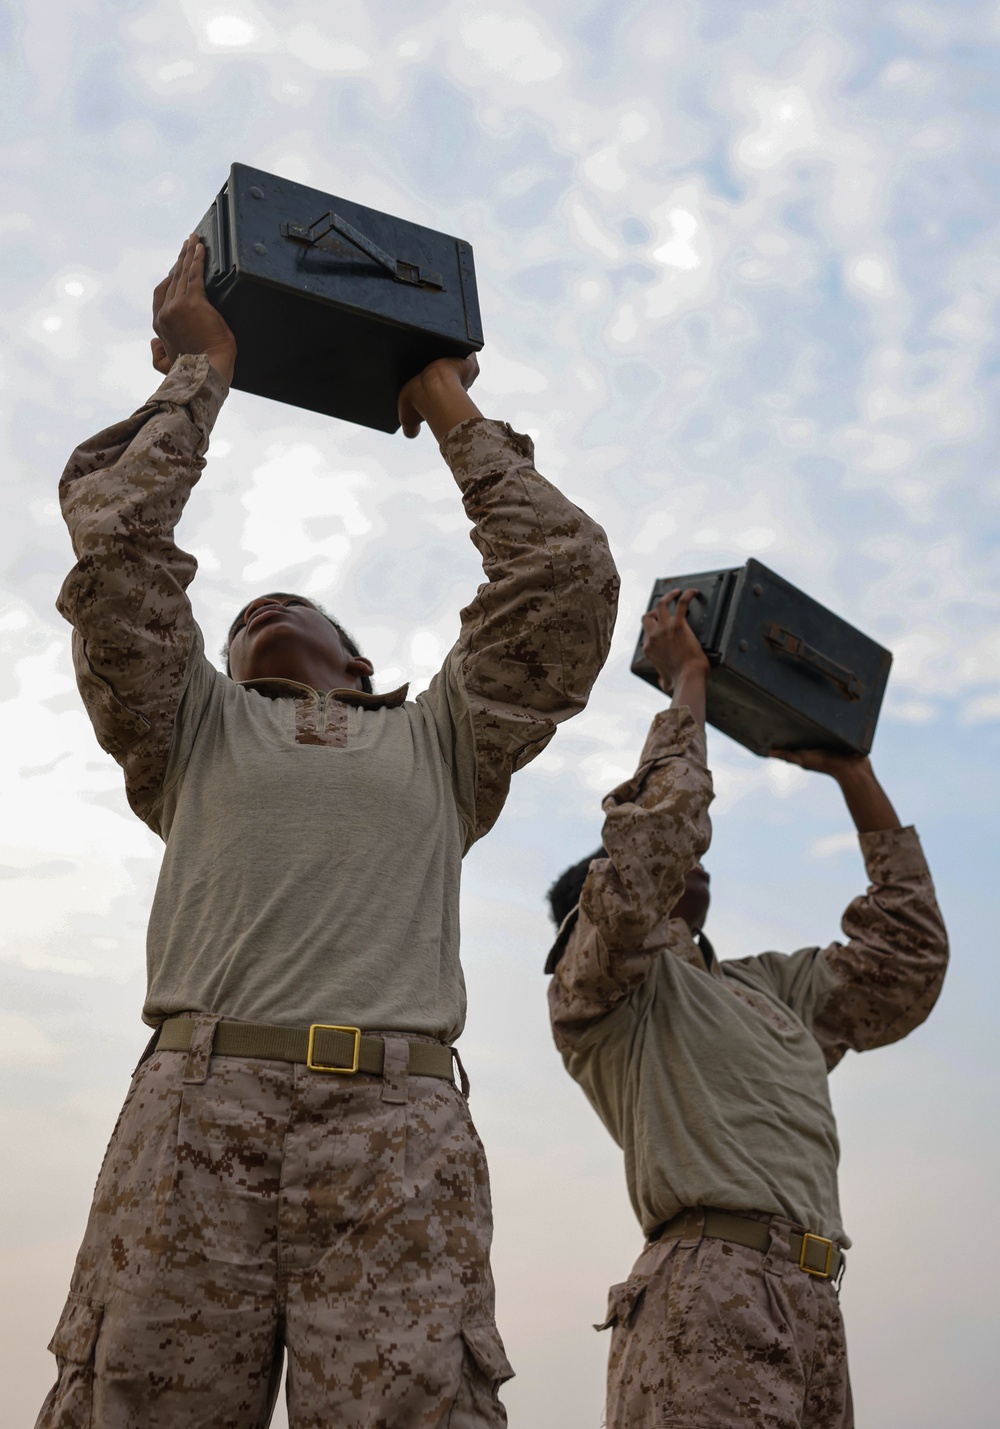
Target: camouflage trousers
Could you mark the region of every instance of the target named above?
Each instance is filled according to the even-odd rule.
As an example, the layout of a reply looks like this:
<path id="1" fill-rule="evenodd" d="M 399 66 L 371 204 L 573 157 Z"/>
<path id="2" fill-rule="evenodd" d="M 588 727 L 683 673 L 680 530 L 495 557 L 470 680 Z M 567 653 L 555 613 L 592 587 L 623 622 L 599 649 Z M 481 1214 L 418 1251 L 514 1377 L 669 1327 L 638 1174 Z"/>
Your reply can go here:
<path id="1" fill-rule="evenodd" d="M 771 1246 L 767 1254 L 717 1238 L 674 1239 L 647 1243 L 627 1281 L 610 1289 L 607 1321 L 600 1329 L 614 1327 L 608 1368 L 607 1429 L 854 1429 L 843 1324 L 835 1285 L 802 1271 L 789 1255 L 790 1222 L 770 1216 Z"/>
<path id="2" fill-rule="evenodd" d="M 67 1303 L 50 1346 L 59 1376 L 42 1409 L 35 1429 L 262 1429 L 270 1419 L 286 1349 L 289 1422 L 293 1429 L 416 1429 L 420 1426 L 498 1429 L 507 1422 L 497 1389 L 512 1373 L 496 1329 L 490 1265 L 491 1207 L 485 1156 L 460 1090 L 441 1079 L 406 1075 L 405 1043 L 388 1041 L 386 1077 L 328 1075 L 292 1064 L 208 1055 L 206 1049 L 155 1054 L 137 1070 L 107 1151 Z"/>

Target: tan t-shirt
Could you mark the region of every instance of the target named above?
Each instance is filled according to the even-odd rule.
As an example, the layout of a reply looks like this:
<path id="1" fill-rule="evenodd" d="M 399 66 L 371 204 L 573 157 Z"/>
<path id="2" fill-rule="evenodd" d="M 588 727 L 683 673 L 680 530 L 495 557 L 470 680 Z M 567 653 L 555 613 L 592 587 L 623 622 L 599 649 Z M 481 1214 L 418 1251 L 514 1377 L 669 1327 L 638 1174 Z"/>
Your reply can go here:
<path id="1" fill-rule="evenodd" d="M 441 446 L 461 491 L 488 579 L 462 614 L 460 637 L 427 692 L 409 703 L 403 691 L 371 696 L 350 689 L 321 692 L 283 680 L 236 685 L 208 663 L 186 593 L 196 562 L 174 544 L 173 530 L 195 483 L 225 389 L 206 357 L 181 357 L 156 394 L 135 415 L 77 448 L 63 476 L 59 495 L 78 559 L 60 594 L 59 609 L 73 624 L 77 679 L 100 742 L 123 764 L 130 805 L 167 844 L 149 925 L 147 1022 L 187 1009 L 299 1027 L 317 1021 L 456 1038 L 464 1023 L 465 993 L 459 957 L 459 875 L 463 852 L 493 826 L 513 774 L 545 747 L 559 722 L 582 709 L 607 652 L 616 609 L 617 577 L 602 529 L 536 472 L 531 442 L 497 421 L 467 421 L 448 434 Z"/>
<path id="2" fill-rule="evenodd" d="M 826 1075 L 849 1047 L 862 1050 L 898 1040 L 925 1018 L 939 993 L 947 960 L 947 940 L 917 836 L 912 828 L 860 836 L 872 887 L 848 907 L 842 923 L 848 942 L 722 962 L 706 957 L 682 921 L 670 918 L 688 871 L 708 848 L 711 789 L 703 732 L 684 708 L 661 713 L 654 721 L 636 776 L 605 799 L 604 846 L 610 856 L 591 865 L 578 913 L 567 920 L 554 950 L 561 953 L 549 991 L 554 1037 L 568 1067 L 623 1150 L 631 1202 L 646 1234 L 688 1206 L 780 1214 L 821 1235 L 849 1244 L 841 1219 L 837 1187 L 838 1141 Z"/>

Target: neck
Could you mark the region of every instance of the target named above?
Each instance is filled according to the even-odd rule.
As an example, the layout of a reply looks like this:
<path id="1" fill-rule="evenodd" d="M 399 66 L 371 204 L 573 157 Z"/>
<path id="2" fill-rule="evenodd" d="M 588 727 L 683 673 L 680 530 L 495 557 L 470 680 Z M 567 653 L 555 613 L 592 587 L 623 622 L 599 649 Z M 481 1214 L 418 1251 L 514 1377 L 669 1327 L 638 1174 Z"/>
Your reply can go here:
<path id="1" fill-rule="evenodd" d="M 241 676 L 241 683 L 263 680 L 284 680 L 310 687 L 318 692 L 326 692 L 336 689 L 346 689 L 361 690 L 361 683 L 356 676 L 349 675 L 340 667 L 331 665 L 324 661 L 298 660 L 286 662 L 268 661 L 265 668 L 252 668 Z"/>

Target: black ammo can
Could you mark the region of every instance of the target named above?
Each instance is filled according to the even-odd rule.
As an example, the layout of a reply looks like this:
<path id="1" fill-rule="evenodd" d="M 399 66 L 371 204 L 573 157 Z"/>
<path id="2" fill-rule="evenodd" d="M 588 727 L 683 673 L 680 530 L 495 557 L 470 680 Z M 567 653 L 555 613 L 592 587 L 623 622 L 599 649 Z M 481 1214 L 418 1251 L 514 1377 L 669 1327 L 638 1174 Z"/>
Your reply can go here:
<path id="1" fill-rule="evenodd" d="M 689 606 L 688 619 L 712 665 L 707 685 L 707 722 L 756 753 L 765 754 L 776 748 L 798 749 L 820 747 L 863 755 L 870 750 L 892 658 L 891 653 L 754 559 L 742 567 L 669 577 L 656 581 L 648 609 L 668 590 L 695 588 L 699 593 Z M 657 671 L 643 655 L 641 634 L 631 671 L 658 687 Z"/>
<path id="2" fill-rule="evenodd" d="M 401 387 L 435 358 L 466 356 L 483 345 L 472 250 L 464 241 L 244 165 L 232 164 L 230 178 L 196 230 L 206 245 L 206 293 L 234 332 L 238 350 L 233 387 L 387 432 L 398 430 L 397 399 Z"/>

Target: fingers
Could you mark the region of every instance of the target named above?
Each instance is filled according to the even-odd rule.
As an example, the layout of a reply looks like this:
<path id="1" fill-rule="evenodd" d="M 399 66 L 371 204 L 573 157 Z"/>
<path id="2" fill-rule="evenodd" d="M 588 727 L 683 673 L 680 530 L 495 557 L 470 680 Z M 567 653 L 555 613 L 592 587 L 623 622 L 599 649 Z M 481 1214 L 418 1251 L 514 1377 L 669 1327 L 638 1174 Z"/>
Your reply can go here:
<path id="1" fill-rule="evenodd" d="M 167 276 L 154 288 L 153 311 L 155 318 L 164 305 L 185 294 L 193 284 L 203 280 L 205 250 L 197 235 L 192 233 L 183 242 L 176 261 Z"/>
<path id="2" fill-rule="evenodd" d="M 399 396 L 397 410 L 403 433 L 407 438 L 415 438 L 420 434 L 422 419 L 410 397 L 411 383 L 407 383 Z"/>
<path id="3" fill-rule="evenodd" d="M 652 608 L 643 615 L 642 622 L 644 629 L 651 630 L 671 619 L 686 621 L 690 605 L 693 599 L 700 597 L 700 592 L 695 588 L 682 589 L 678 587 L 662 595 Z M 677 609 L 672 612 L 671 607 L 677 601 Z"/>
<path id="4" fill-rule="evenodd" d="M 204 286 L 203 279 L 205 256 L 205 249 L 196 233 L 191 233 L 182 248 L 181 272 L 181 284 L 186 294 Z"/>
<path id="5" fill-rule="evenodd" d="M 676 614 L 679 619 L 687 620 L 688 610 L 693 599 L 697 597 L 700 593 L 694 588 L 685 590 L 678 601 Z"/>
<path id="6" fill-rule="evenodd" d="M 155 320 L 164 302 L 166 293 L 170 282 L 170 273 L 154 288 L 152 309 L 153 311 L 153 319 Z"/>
<path id="7" fill-rule="evenodd" d="M 165 346 L 161 339 L 153 338 L 150 344 L 151 348 L 152 364 L 157 371 L 165 375 L 170 371 L 171 363 Z"/>
<path id="8" fill-rule="evenodd" d="M 800 750 L 776 749 L 769 751 L 769 757 L 780 759 L 810 772 L 833 773 L 838 768 L 854 764 L 857 759 L 864 756 L 843 755 L 833 750 L 819 748 L 798 749 Z"/>

